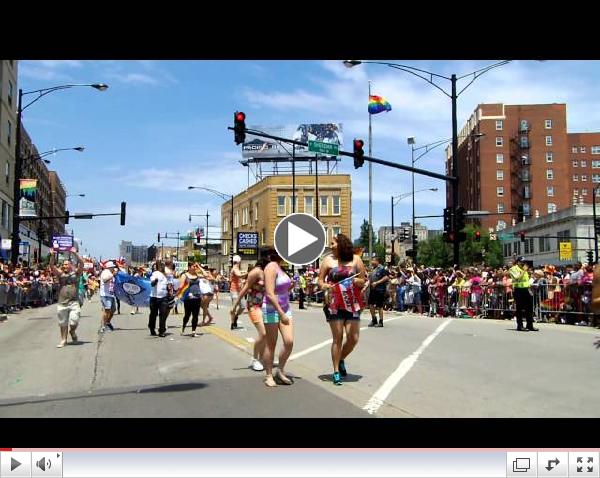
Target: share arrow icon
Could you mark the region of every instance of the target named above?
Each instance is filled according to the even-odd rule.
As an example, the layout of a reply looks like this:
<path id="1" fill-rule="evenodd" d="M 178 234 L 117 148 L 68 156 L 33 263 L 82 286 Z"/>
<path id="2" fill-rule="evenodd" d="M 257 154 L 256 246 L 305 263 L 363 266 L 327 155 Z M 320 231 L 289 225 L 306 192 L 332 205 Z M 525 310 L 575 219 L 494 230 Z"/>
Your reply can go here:
<path id="1" fill-rule="evenodd" d="M 550 471 L 560 464 L 560 462 L 558 458 L 553 459 L 555 460 L 548 460 L 548 464 L 545 468 L 549 471 Z M 551 465 L 554 463 L 554 466 Z"/>

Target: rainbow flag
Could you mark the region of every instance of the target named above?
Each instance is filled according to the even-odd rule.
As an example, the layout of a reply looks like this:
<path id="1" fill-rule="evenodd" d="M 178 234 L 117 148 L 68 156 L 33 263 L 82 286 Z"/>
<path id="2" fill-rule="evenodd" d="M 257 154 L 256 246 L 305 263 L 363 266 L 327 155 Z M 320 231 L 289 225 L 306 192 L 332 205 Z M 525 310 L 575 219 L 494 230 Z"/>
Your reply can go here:
<path id="1" fill-rule="evenodd" d="M 391 111 L 392 109 L 391 104 L 381 96 L 374 95 L 370 95 L 369 98 L 368 110 L 369 114 L 376 114 L 380 113 L 384 111 Z"/>
<path id="2" fill-rule="evenodd" d="M 190 284 L 188 280 L 184 282 L 182 280 L 182 285 L 178 290 L 176 294 L 177 299 L 180 300 L 185 300 L 186 297 L 189 291 Z"/>

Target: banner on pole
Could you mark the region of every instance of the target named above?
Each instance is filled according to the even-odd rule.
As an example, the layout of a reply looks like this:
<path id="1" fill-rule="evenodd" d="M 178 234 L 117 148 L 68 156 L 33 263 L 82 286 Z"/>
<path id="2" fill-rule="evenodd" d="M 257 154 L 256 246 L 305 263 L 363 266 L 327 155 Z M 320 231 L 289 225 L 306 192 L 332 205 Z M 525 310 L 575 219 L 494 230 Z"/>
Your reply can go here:
<path id="1" fill-rule="evenodd" d="M 38 217 L 35 208 L 35 201 L 37 190 L 37 179 L 20 179 L 20 193 L 19 212 L 19 216 L 24 217 Z"/>

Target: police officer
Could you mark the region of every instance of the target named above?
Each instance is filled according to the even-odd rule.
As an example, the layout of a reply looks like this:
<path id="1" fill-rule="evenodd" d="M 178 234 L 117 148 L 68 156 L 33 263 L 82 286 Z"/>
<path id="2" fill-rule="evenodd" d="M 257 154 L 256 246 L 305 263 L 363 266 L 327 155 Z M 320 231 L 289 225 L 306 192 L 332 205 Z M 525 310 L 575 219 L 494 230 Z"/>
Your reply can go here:
<path id="1" fill-rule="evenodd" d="M 513 266 L 510 268 L 509 272 L 512 280 L 512 284 L 516 306 L 517 331 L 524 331 L 523 324 L 523 315 L 525 315 L 527 326 L 527 330 L 532 331 L 539 331 L 533 325 L 533 303 L 532 296 L 530 292 L 530 286 L 528 268 L 525 264 L 525 258 L 521 256 L 516 259 Z"/>

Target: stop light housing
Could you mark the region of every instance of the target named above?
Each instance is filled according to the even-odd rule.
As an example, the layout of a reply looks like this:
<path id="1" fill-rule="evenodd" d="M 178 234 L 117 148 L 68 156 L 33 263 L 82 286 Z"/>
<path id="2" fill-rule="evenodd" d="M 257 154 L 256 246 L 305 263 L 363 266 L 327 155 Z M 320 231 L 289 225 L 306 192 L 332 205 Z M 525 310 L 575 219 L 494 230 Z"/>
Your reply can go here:
<path id="1" fill-rule="evenodd" d="M 364 141 L 360 139 L 354 139 L 353 144 L 354 166 L 356 170 L 364 165 Z"/>
<path id="2" fill-rule="evenodd" d="M 475 240 L 476 242 L 480 242 L 481 240 L 481 233 L 478 229 L 476 232 L 475 230 Z"/>
<path id="3" fill-rule="evenodd" d="M 444 224 L 444 232 L 448 233 L 448 232 L 452 231 L 452 212 L 451 208 L 445 208 L 443 212 Z"/>
<path id="4" fill-rule="evenodd" d="M 590 264 L 594 263 L 594 252 L 590 250 L 588 251 L 587 252 L 587 260 L 588 264 Z"/>
<path id="5" fill-rule="evenodd" d="M 455 226 L 455 230 L 458 232 L 465 228 L 466 224 L 466 211 L 464 207 L 459 207 L 456 209 Z"/>
<path id="6" fill-rule="evenodd" d="M 245 121 L 246 117 L 245 113 L 236 111 L 234 114 L 234 137 L 236 145 L 244 144 L 245 140 L 245 132 L 246 128 Z"/>
<path id="7" fill-rule="evenodd" d="M 70 215 L 68 210 L 66 210 L 65 213 L 66 218 L 65 219 L 65 224 L 69 224 L 69 217 Z"/>
<path id="8" fill-rule="evenodd" d="M 455 235 L 454 232 L 450 231 L 448 232 L 444 232 L 443 235 L 443 241 L 447 243 L 453 243 L 455 239 Z"/>
<path id="9" fill-rule="evenodd" d="M 519 234 L 520 240 L 521 242 L 525 242 L 525 232 L 520 232 Z"/>
<path id="10" fill-rule="evenodd" d="M 159 242 L 161 242 L 161 237 L 160 233 L 158 233 L 157 238 L 157 242 L 161 243 Z"/>
<path id="11" fill-rule="evenodd" d="M 121 202 L 120 222 L 120 224 L 121 226 L 125 226 L 126 212 L 126 202 Z"/>

